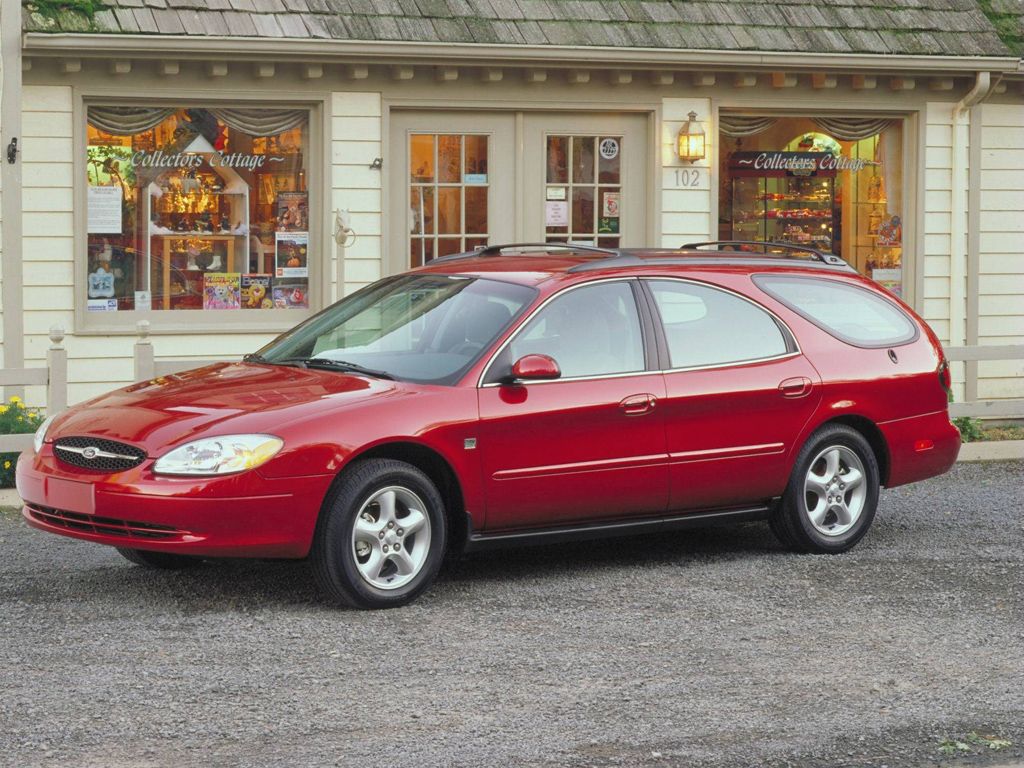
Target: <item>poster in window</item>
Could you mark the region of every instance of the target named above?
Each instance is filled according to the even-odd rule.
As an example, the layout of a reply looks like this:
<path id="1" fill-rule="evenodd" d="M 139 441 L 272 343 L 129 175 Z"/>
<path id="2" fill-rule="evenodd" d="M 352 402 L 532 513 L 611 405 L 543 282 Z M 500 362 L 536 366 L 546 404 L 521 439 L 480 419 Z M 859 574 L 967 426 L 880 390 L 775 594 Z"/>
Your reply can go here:
<path id="1" fill-rule="evenodd" d="M 882 219 L 877 231 L 877 236 L 876 245 L 881 246 L 897 246 L 901 245 L 902 237 L 902 227 L 900 215 L 893 215 Z"/>
<path id="2" fill-rule="evenodd" d="M 308 232 L 282 232 L 278 231 L 275 235 L 276 256 L 275 261 L 275 276 L 279 278 L 283 277 L 287 278 L 308 277 Z"/>
<path id="3" fill-rule="evenodd" d="M 271 296 L 271 274 L 247 273 L 241 275 L 240 296 L 242 308 L 247 309 L 262 309 L 273 308 L 273 302 Z"/>
<path id="4" fill-rule="evenodd" d="M 276 230 L 281 231 L 296 232 L 308 230 L 308 203 L 307 192 L 279 192 L 276 197 Z"/>
<path id="5" fill-rule="evenodd" d="M 209 310 L 240 309 L 240 273 L 222 273 L 209 272 L 204 274 L 203 308 Z"/>
<path id="6" fill-rule="evenodd" d="M 306 281 L 302 280 L 275 280 L 273 287 L 273 307 L 278 308 L 308 308 L 308 291 Z"/>
<path id="7" fill-rule="evenodd" d="M 123 200 L 123 192 L 120 186 L 89 186 L 87 194 L 87 228 L 89 234 L 122 234 L 123 228 L 122 218 Z"/>

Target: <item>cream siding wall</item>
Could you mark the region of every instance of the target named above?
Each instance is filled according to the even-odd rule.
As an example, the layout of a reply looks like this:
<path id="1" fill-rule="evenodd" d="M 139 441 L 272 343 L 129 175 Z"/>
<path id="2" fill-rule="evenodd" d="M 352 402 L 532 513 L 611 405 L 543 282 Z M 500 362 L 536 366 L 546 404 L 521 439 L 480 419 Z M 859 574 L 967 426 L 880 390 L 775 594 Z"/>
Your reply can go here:
<path id="1" fill-rule="evenodd" d="M 963 210 L 958 247 L 953 247 L 953 209 L 956 197 L 953 193 L 953 142 L 952 103 L 929 102 L 925 109 L 925 137 L 924 160 L 925 185 L 924 254 L 924 295 L 920 306 L 924 317 L 945 345 L 963 345 L 966 312 L 966 214 Z M 968 123 L 962 119 L 958 130 L 958 139 L 963 145 L 962 205 L 966 205 Z M 954 397 L 961 402 L 964 397 L 965 368 L 961 362 L 952 365 Z M 961 274 L 962 283 L 959 292 L 953 291 L 951 283 L 951 274 Z M 959 264 L 953 265 L 953 253 L 958 254 Z"/>
<path id="2" fill-rule="evenodd" d="M 59 325 L 70 333 L 74 326 L 74 266 L 72 90 L 70 86 L 40 86 L 27 84 L 23 86 L 22 223 L 22 251 L 25 363 L 27 367 L 46 366 L 46 349 L 50 346 L 49 328 Z M 106 341 L 107 347 L 91 361 L 95 371 L 117 371 L 119 346 Z M 73 359 L 69 361 L 69 375 L 74 382 L 76 372 L 83 368 L 83 351 L 78 343 L 69 346 Z M 44 387 L 29 387 L 26 393 L 27 402 L 37 405 L 46 404 Z M 82 385 L 75 383 L 68 390 L 73 402 L 89 396 L 80 392 Z"/>
<path id="3" fill-rule="evenodd" d="M 979 291 L 979 344 L 1024 344 L 1024 203 L 1024 104 L 982 104 L 980 260 Z M 982 399 L 1024 397 L 1024 360 L 986 361 L 979 363 L 978 396 Z"/>
<path id="4" fill-rule="evenodd" d="M 712 225 L 712 197 L 710 163 L 714 157 L 716 136 L 710 119 L 711 99 L 663 98 L 662 103 L 661 152 L 661 187 L 662 201 L 660 239 L 661 247 L 676 248 L 688 242 L 714 239 L 715 229 Z M 704 162 L 693 164 L 679 162 L 676 146 L 678 132 L 687 120 L 689 111 L 695 111 L 705 127 L 706 153 Z M 682 187 L 676 171 L 699 169 L 701 181 L 697 187 Z"/>
<path id="5" fill-rule="evenodd" d="M 331 274 L 336 275 L 332 299 L 340 298 L 382 277 L 383 246 L 382 237 L 382 171 L 369 169 L 374 159 L 382 156 L 383 126 L 381 93 L 337 92 L 332 94 L 331 107 L 332 138 L 331 145 L 331 176 L 332 196 L 330 210 L 332 232 L 334 211 L 347 210 L 351 213 L 351 227 L 357 234 L 352 246 L 343 249 L 330 241 L 327 246 L 333 249 Z"/>

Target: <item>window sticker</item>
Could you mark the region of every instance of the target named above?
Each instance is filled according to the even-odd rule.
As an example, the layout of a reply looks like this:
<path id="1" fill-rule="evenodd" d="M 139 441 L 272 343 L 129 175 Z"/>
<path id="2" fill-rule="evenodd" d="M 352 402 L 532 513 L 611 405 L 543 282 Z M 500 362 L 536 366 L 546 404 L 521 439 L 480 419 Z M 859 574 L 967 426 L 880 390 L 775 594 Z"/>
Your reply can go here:
<path id="1" fill-rule="evenodd" d="M 599 150 L 600 156 L 606 160 L 613 160 L 619 155 L 619 142 L 613 138 L 605 138 L 600 140 Z"/>

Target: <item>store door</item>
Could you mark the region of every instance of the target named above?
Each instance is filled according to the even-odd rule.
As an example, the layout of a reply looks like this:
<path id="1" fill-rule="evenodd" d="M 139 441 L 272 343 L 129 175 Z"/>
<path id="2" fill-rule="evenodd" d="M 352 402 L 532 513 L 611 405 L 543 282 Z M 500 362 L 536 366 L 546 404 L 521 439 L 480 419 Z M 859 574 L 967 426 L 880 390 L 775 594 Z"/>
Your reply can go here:
<path id="1" fill-rule="evenodd" d="M 535 113 L 524 117 L 524 176 L 523 215 L 525 240 L 541 242 L 575 242 L 609 247 L 650 245 L 647 220 L 649 187 L 648 116 L 635 114 Z"/>
<path id="2" fill-rule="evenodd" d="M 422 265 L 434 258 L 495 243 L 511 242 L 514 235 L 514 117 L 510 114 L 396 111 L 392 113 L 390 135 L 393 160 L 389 164 L 389 272 L 394 273 Z"/>

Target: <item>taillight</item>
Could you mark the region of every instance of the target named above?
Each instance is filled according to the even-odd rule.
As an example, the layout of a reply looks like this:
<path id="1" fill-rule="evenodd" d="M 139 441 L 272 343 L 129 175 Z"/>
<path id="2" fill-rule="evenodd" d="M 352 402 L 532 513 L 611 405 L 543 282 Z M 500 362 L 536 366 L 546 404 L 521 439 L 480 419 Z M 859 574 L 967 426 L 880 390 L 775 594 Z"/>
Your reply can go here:
<path id="1" fill-rule="evenodd" d="M 940 383 L 947 395 L 952 395 L 951 376 L 950 367 L 948 361 L 943 358 L 938 369 L 938 375 Z"/>

